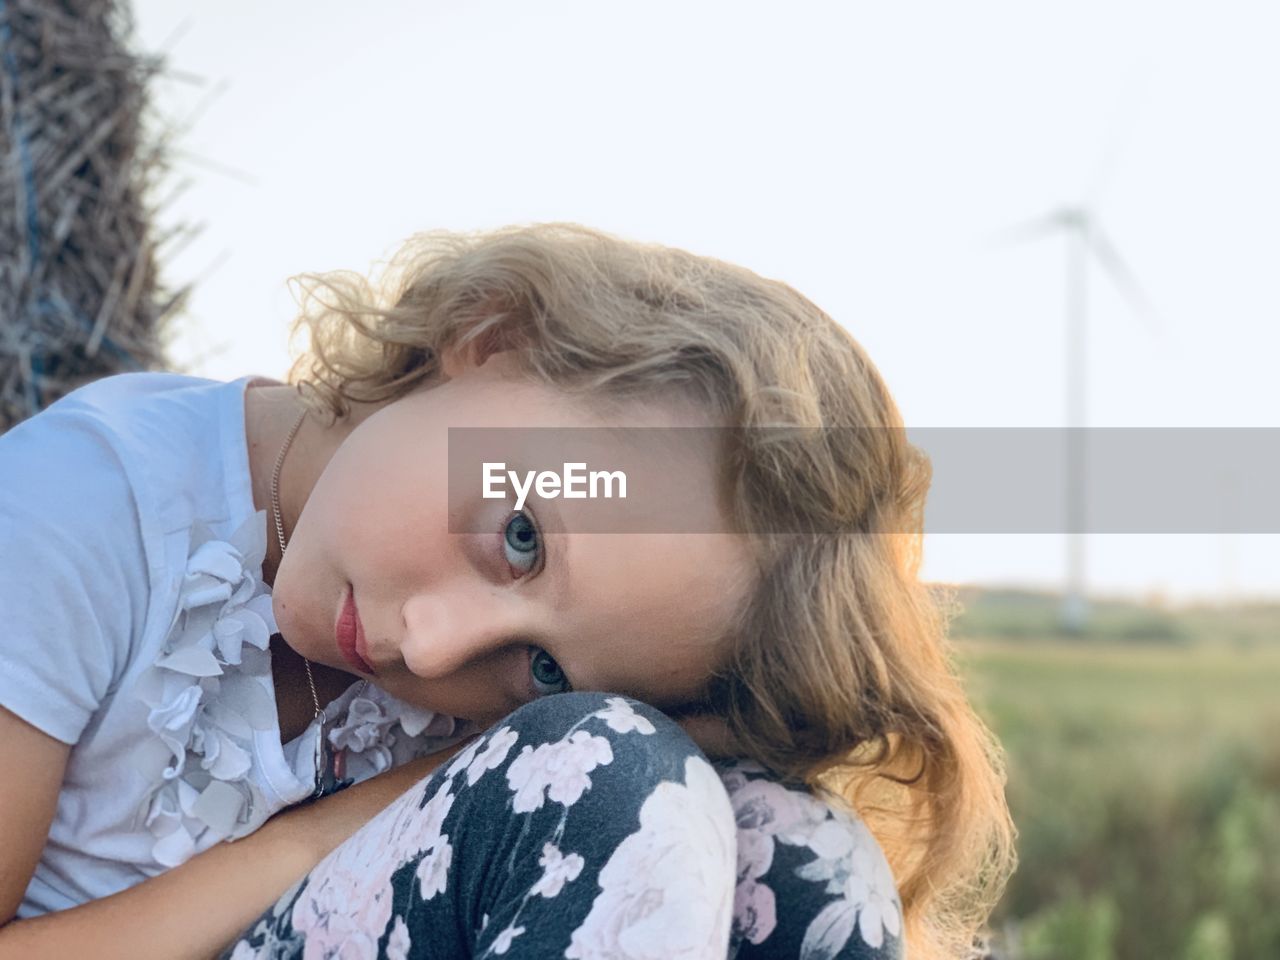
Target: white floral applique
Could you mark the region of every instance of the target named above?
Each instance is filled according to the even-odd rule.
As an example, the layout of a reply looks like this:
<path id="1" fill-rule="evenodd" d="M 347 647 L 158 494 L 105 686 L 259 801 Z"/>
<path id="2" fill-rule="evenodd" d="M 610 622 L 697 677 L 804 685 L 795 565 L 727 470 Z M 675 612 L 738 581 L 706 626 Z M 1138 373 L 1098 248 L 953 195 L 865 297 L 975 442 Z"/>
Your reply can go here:
<path id="1" fill-rule="evenodd" d="M 388 939 L 385 955 L 387 960 L 408 960 L 411 946 L 411 940 L 407 926 L 401 916 L 397 915 L 394 921 L 394 927 Z"/>
<path id="2" fill-rule="evenodd" d="M 392 920 L 394 902 L 393 873 L 417 856 L 430 861 L 431 852 L 448 846 L 448 837 L 439 832 L 453 802 L 449 781 L 442 784 L 426 807 L 420 809 L 421 793 L 416 790 L 407 790 L 313 868 L 292 906 L 289 917 L 293 932 L 305 939 L 308 956 L 377 960 L 377 938 Z"/>
<path id="3" fill-rule="evenodd" d="M 516 738 L 513 731 L 505 731 L 513 736 L 503 738 L 501 730 L 490 738 L 481 738 L 460 752 L 425 805 L 420 790 L 406 791 L 312 869 L 289 911 L 293 931 L 305 937 L 307 956 L 377 959 L 376 938 L 369 938 L 368 931 L 384 931 L 392 917 L 394 891 L 391 880 L 397 870 L 416 859 L 420 898 L 425 901 L 445 892 L 454 852 L 444 826 L 455 800 L 454 787 L 459 776 L 495 738 L 502 737 L 504 755 Z"/>
<path id="4" fill-rule="evenodd" d="M 682 849 L 718 847 L 724 861 L 723 910 L 711 910 L 711 940 L 727 941 L 732 902 L 730 898 L 733 857 L 732 815 L 723 790 L 710 766 L 699 758 L 703 770 L 686 764 L 686 785 L 661 783 L 641 811 L 641 830 L 624 841 L 598 881 L 606 890 L 595 898 L 589 918 L 575 934 L 566 956 L 608 958 L 709 956 L 704 928 L 707 917 L 700 899 L 686 902 L 699 904 L 699 923 L 689 939 L 698 943 L 691 953 L 682 952 L 685 940 L 674 941 L 668 927 L 680 909 L 679 893 L 664 902 L 663 884 L 682 891 L 715 856 L 706 859 L 678 882 L 664 876 L 657 887 L 648 882 L 651 868 L 672 858 L 657 852 L 652 863 L 635 863 L 653 852 L 655 826 L 686 801 L 705 814 L 704 800 L 718 805 L 720 835 L 699 817 L 684 815 L 684 824 L 692 824 L 697 840 L 680 835 Z M 512 918 L 482 956 L 505 953 L 514 937 L 526 929 L 517 924 L 528 901 L 536 897 L 553 898 L 579 877 L 587 862 L 579 853 L 562 851 L 558 845 L 570 810 L 592 786 L 591 772 L 615 760 L 610 740 L 580 728 L 589 721 L 601 721 L 615 733 L 654 734 L 657 727 L 624 697 L 608 697 L 606 706 L 577 721 L 558 740 L 525 746 L 505 771 L 514 813 L 525 814 L 540 810 L 548 800 L 563 807 L 551 842 L 545 843 L 539 861 L 544 873 L 529 890 Z M 480 769 L 481 773 L 504 762 L 516 737 L 504 727 L 483 752 L 474 746 L 456 758 L 450 773 Z"/>
<path id="5" fill-rule="evenodd" d="M 230 960 L 260 960 L 261 952 L 252 948 L 245 940 L 237 943 L 234 950 L 229 959 Z"/>
<path id="6" fill-rule="evenodd" d="M 491 950 L 496 954 L 501 955 L 506 953 L 510 948 L 515 938 L 526 931 L 524 926 L 512 926 L 503 930 L 494 941 Z"/>
<path id="7" fill-rule="evenodd" d="M 440 894 L 444 893 L 447 888 L 448 872 L 452 864 L 453 850 L 447 834 L 440 836 L 440 842 L 427 854 L 422 857 L 415 871 L 415 875 L 418 880 L 420 895 L 424 902 Z"/>
<path id="8" fill-rule="evenodd" d="M 808 960 L 824 960 L 837 955 L 856 928 L 865 944 L 874 948 L 882 947 L 886 932 L 896 937 L 902 932 L 900 901 L 890 867 L 874 837 L 864 823 L 832 808 L 833 819 L 827 821 L 809 837 L 806 844 L 817 854 L 814 860 L 797 869 L 797 876 L 819 882 L 826 881 L 826 891 L 841 897 L 827 905 L 811 922 L 802 944 L 801 955 Z"/>
<path id="9" fill-rule="evenodd" d="M 540 895 L 546 898 L 552 898 L 558 895 L 565 884 L 576 879 L 585 865 L 585 860 L 580 854 L 572 853 L 565 855 L 554 843 L 548 842 L 544 844 L 538 864 L 544 868 L 544 874 L 530 890 L 530 895 Z"/>
<path id="10" fill-rule="evenodd" d="M 547 798 L 568 807 L 574 804 L 591 784 L 588 774 L 597 766 L 610 764 L 613 759 L 612 747 L 607 739 L 582 730 L 576 730 L 561 740 L 532 747 L 526 745 L 507 770 L 508 784 L 514 792 L 513 809 L 515 813 L 528 813 L 539 809 Z"/>
<path id="11" fill-rule="evenodd" d="M 466 765 L 468 785 L 473 785 L 484 773 L 501 765 L 509 754 L 510 748 L 518 741 L 518 735 L 511 727 L 503 726 L 490 737 L 482 750 Z"/>
<path id="12" fill-rule="evenodd" d="M 620 843 L 598 875 L 600 889 L 584 922 L 574 931 L 564 956 L 573 960 L 604 960 L 608 958 L 686 960 L 725 955 L 732 920 L 735 847 L 732 809 L 716 771 L 702 757 L 690 756 L 684 762 L 685 783 L 661 782 L 641 805 L 638 830 Z"/>
<path id="13" fill-rule="evenodd" d="M 762 879 L 772 865 L 776 843 L 807 847 L 815 857 L 794 871 L 798 878 L 823 885 L 824 893 L 840 897 L 827 904 L 809 923 L 799 953 L 804 960 L 826 960 L 841 953 L 856 929 L 865 944 L 876 949 L 883 945 L 886 934 L 901 935 L 901 906 L 889 865 L 873 835 L 861 820 L 803 790 L 791 789 L 770 777 L 748 778 L 746 772 L 765 774 L 761 766 L 741 761 L 719 772 L 733 805 L 737 826 L 738 862 L 735 902 L 735 935 L 757 945 L 772 933 L 777 924 L 775 893 Z"/>
<path id="14" fill-rule="evenodd" d="M 217 839 L 241 836 L 257 828 L 267 817 L 265 798 L 250 779 L 254 731 L 275 729 L 276 711 L 269 689 L 270 667 L 269 639 L 276 629 L 269 590 L 259 577 L 266 549 L 266 513 L 259 510 L 224 540 L 216 538 L 204 523 L 195 522 L 177 609 L 159 658 L 139 682 L 136 694 L 149 709 L 146 723 L 156 739 L 143 752 L 139 768 L 152 777 L 158 764 L 166 761 L 159 783 L 149 792 L 139 812 L 154 839 L 153 858 L 164 867 L 176 866 Z"/>
<path id="15" fill-rule="evenodd" d="M 620 697 L 608 697 L 606 701 L 607 707 L 595 712 L 592 716 L 605 720 L 608 727 L 618 733 L 626 733 L 634 730 L 646 735 L 655 733 L 656 729 L 651 721 L 635 711 L 626 700 Z"/>

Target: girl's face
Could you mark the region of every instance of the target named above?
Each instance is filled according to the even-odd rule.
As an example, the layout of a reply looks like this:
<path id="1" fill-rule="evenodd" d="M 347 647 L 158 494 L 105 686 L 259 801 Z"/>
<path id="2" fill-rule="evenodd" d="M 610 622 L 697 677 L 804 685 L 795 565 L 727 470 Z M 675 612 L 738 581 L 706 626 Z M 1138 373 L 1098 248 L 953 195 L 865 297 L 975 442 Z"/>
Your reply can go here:
<path id="1" fill-rule="evenodd" d="M 481 485 L 448 498 L 448 427 L 508 427 L 691 426 L 693 413 L 681 405 L 632 404 L 618 417 L 587 411 L 582 402 L 521 376 L 502 352 L 479 366 L 462 366 L 446 381 L 387 404 L 355 427 L 329 460 L 300 514 L 273 588 L 274 612 L 282 634 L 296 651 L 317 663 L 365 677 L 401 700 L 487 726 L 535 697 L 571 689 L 624 693 L 660 707 L 675 707 L 695 696 L 722 656 L 718 646 L 733 614 L 747 601 L 753 573 L 744 537 L 718 533 L 578 533 L 562 530 L 562 501 L 530 495 L 518 514 L 513 499 L 483 499 Z M 356 669 L 338 644 L 339 620 L 351 594 L 360 624 L 365 658 L 374 670 Z M 691 479 L 702 509 L 715 516 L 713 465 L 708 458 Z M 450 533 L 450 506 L 477 518 L 476 533 Z"/>

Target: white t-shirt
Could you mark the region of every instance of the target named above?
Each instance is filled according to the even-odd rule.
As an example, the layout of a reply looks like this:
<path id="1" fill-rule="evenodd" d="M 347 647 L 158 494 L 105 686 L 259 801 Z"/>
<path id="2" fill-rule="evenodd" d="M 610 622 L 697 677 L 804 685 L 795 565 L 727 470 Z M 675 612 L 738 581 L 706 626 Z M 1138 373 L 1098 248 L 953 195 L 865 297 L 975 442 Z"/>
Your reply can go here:
<path id="1" fill-rule="evenodd" d="M 48 840 L 17 915 L 30 917 L 106 896 L 167 870 L 217 842 L 250 834 L 276 812 L 311 795 L 318 722 L 282 747 L 271 672 L 270 635 L 276 632 L 269 588 L 260 580 L 270 518 L 253 503 L 244 414 L 249 376 L 227 383 L 169 373 L 127 373 L 90 382 L 0 437 L 0 705 L 72 748 Z M 361 680 L 326 707 L 332 745 L 346 751 L 346 776 L 357 780 L 454 742 L 469 731 L 454 719 L 411 707 Z"/>

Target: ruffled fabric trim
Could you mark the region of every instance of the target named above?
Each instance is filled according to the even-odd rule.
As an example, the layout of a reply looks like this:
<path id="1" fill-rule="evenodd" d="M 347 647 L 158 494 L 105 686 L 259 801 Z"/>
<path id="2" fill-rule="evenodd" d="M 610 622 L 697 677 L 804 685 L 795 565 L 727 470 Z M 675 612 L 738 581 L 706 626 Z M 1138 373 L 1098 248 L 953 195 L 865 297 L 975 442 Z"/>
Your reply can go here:
<path id="1" fill-rule="evenodd" d="M 409 705 L 365 681 L 346 706 L 344 720 L 328 732 L 328 741 L 335 750 L 343 752 L 344 776 L 358 782 L 415 758 L 437 751 L 474 731 L 472 725 L 452 717 Z"/>
<path id="2" fill-rule="evenodd" d="M 255 734 L 269 730 L 278 742 L 278 716 L 272 690 L 270 638 L 276 630 L 269 587 L 259 578 L 266 551 L 267 512 L 259 510 L 223 541 L 201 523 L 193 524 L 191 546 L 177 609 L 159 658 L 140 680 L 136 693 L 148 709 L 146 724 L 155 738 L 144 745 L 138 765 L 150 779 L 163 764 L 160 781 L 147 793 L 138 813 L 154 838 L 152 857 L 164 867 L 176 866 L 221 839 L 235 839 L 253 832 L 275 813 L 255 779 Z M 344 720 L 328 733 L 331 745 L 346 752 L 346 777 L 359 781 L 412 758 L 437 750 L 467 733 L 465 723 L 405 704 L 367 683 L 354 683 L 325 713 L 347 711 Z M 314 722 L 299 738 L 313 737 Z M 314 780 L 314 763 L 305 775 Z"/>
<path id="3" fill-rule="evenodd" d="M 140 758 L 144 770 L 154 775 L 154 755 L 160 747 L 168 758 L 159 782 L 144 800 L 145 824 L 155 839 L 151 855 L 163 866 L 174 867 L 196 853 L 207 830 L 222 836 L 239 836 L 257 826 L 252 812 L 266 806 L 261 790 L 248 778 L 253 764 L 253 731 L 271 729 L 279 723 L 272 695 L 258 677 L 270 679 L 269 639 L 276 629 L 269 590 L 257 575 L 266 554 L 266 514 L 260 510 L 225 540 L 217 539 L 203 522 L 192 525 L 191 547 L 176 612 L 159 659 L 139 682 L 137 694 L 149 709 L 146 724 L 155 737 L 150 754 Z"/>

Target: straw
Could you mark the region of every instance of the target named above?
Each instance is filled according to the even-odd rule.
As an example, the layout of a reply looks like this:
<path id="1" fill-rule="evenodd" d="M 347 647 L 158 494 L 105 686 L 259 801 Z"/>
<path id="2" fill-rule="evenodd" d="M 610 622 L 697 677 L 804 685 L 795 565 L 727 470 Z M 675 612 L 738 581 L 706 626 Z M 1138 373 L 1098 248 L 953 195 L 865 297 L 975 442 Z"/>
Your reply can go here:
<path id="1" fill-rule="evenodd" d="M 157 247 L 190 228 L 180 225 L 158 239 L 151 227 L 162 208 L 151 201 L 170 172 L 168 149 L 174 130 L 152 111 L 148 84 L 165 71 L 164 57 L 133 52 L 133 19 L 127 4 L 110 0 L 0 0 L 0 433 L 40 411 L 80 385 L 114 373 L 167 368 L 163 353 L 171 324 L 191 293 L 192 283 L 171 292 L 158 277 Z"/>

